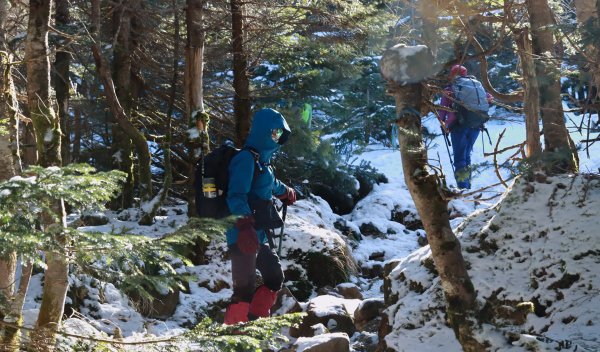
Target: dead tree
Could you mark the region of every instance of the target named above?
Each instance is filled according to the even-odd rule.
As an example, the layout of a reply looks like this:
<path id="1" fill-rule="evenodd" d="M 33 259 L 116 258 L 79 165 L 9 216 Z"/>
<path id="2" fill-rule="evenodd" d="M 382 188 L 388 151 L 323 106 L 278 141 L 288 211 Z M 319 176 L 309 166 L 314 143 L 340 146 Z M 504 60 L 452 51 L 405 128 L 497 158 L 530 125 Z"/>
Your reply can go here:
<path id="1" fill-rule="evenodd" d="M 382 74 L 388 83 L 389 94 L 395 96 L 397 116 L 396 122 L 399 132 L 399 140 L 404 178 L 423 223 L 431 249 L 434 262 L 439 274 L 447 302 L 447 312 L 450 324 L 464 351 L 483 351 L 486 347 L 474 338 L 474 332 L 477 312 L 476 293 L 467 271 L 460 244 L 453 232 L 449 221 L 448 202 L 441 192 L 440 182 L 437 176 L 429 171 L 427 160 L 427 151 L 424 145 L 421 130 L 421 115 L 427 111 L 427 97 L 422 80 L 432 74 L 434 57 L 426 46 L 412 46 L 397 45 L 384 53 L 382 60 Z"/>
<path id="2" fill-rule="evenodd" d="M 189 190 L 187 195 L 188 203 L 188 216 L 196 215 L 195 199 L 196 191 L 193 187 L 195 183 L 195 173 L 194 166 L 200 155 L 196 152 L 200 150 L 206 154 L 209 150 L 209 140 L 207 131 L 209 119 L 204 107 L 204 77 L 203 73 L 205 60 L 204 54 L 205 40 L 205 0 L 186 0 L 186 26 L 187 34 L 185 51 L 186 63 L 185 61 L 184 89 L 186 112 L 188 128 L 198 128 L 198 135 L 190 134 L 186 143 L 188 150 L 188 166 L 187 173 Z"/>

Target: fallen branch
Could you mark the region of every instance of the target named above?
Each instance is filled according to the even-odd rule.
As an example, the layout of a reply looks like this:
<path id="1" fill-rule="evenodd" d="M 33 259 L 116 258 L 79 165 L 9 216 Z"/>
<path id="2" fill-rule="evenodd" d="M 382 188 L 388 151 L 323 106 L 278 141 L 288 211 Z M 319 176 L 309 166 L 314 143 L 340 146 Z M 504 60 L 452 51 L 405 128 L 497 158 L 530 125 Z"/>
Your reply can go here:
<path id="1" fill-rule="evenodd" d="M 179 337 L 183 336 L 183 334 L 161 339 L 153 339 L 134 341 L 121 341 L 110 339 L 105 339 L 88 336 L 85 336 L 52 329 L 48 329 L 53 333 L 61 335 L 67 337 L 69 337 L 96 342 L 103 342 L 118 345 L 141 345 L 159 343 L 173 342 Z M 0 325 L 11 328 L 16 329 L 28 331 L 37 331 L 37 329 L 35 328 L 0 321 Z"/>

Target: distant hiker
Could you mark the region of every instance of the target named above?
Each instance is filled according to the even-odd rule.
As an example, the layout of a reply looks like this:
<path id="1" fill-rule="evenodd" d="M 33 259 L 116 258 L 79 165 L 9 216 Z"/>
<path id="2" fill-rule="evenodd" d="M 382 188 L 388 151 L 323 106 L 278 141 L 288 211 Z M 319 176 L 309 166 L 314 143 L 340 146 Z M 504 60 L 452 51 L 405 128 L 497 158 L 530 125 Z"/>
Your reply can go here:
<path id="1" fill-rule="evenodd" d="M 484 90 L 480 82 L 472 76 L 467 76 L 467 69 L 460 65 L 453 65 L 450 71 L 449 78 L 450 84 L 444 88 L 440 105 L 453 109 L 453 111 L 440 110 L 440 116 L 449 130 L 452 143 L 454 158 L 454 173 L 458 188 L 465 189 L 471 189 L 471 154 L 478 135 L 488 117 L 489 104 L 493 97 Z"/>
<path id="2" fill-rule="evenodd" d="M 254 116 L 250 132 L 246 141 L 244 149 L 234 156 L 229 165 L 229 185 L 226 198 L 229 209 L 233 215 L 239 216 L 233 228 L 228 229 L 226 233 L 232 267 L 233 293 L 224 318 L 224 324 L 234 324 L 270 315 L 270 310 L 276 299 L 277 293 L 282 287 L 284 276 L 278 256 L 267 244 L 267 233 L 262 229 L 271 227 L 264 222 L 278 221 L 270 218 L 272 214 L 272 197 L 276 196 L 289 206 L 296 201 L 296 194 L 294 190 L 276 179 L 270 166 L 271 157 L 287 140 L 291 131 L 284 117 L 278 112 L 272 109 L 261 109 Z M 260 271 L 264 284 L 255 289 L 256 277 L 256 268 Z"/>

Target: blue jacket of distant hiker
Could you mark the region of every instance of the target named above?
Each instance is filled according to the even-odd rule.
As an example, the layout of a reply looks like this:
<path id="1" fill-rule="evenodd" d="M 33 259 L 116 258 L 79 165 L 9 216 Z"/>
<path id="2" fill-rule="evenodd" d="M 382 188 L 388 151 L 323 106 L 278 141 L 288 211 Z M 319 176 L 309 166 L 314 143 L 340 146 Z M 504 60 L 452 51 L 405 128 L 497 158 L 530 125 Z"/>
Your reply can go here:
<path id="1" fill-rule="evenodd" d="M 244 146 L 251 148 L 259 153 L 259 171 L 255 173 L 256 163 L 251 151 L 244 149 L 231 160 L 229 167 L 229 181 L 227 197 L 227 204 L 232 214 L 236 216 L 246 216 L 252 214 L 250 203 L 256 200 L 271 200 L 273 195 L 278 196 L 286 192 L 286 185 L 275 178 L 270 163 L 273 154 L 286 142 L 291 131 L 284 117 L 274 109 L 262 109 L 255 113 L 250 131 Z M 237 242 L 238 230 L 234 226 L 226 231 L 227 245 L 232 245 Z M 273 129 L 282 129 L 283 133 L 277 142 L 271 138 Z M 266 243 L 267 239 L 264 230 L 257 230 L 259 243 Z"/>

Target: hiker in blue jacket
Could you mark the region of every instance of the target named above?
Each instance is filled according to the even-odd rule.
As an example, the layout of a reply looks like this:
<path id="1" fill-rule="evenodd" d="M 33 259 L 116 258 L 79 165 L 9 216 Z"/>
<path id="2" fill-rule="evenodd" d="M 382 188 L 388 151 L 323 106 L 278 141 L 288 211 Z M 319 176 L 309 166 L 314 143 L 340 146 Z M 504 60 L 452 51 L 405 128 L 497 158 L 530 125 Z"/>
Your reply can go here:
<path id="1" fill-rule="evenodd" d="M 291 131 L 284 117 L 278 112 L 272 109 L 261 109 L 254 116 L 251 128 L 243 150 L 232 159 L 229 165 L 229 183 L 227 195 L 227 204 L 232 214 L 239 217 L 234 227 L 227 230 L 226 234 L 232 266 L 233 294 L 224 318 L 224 324 L 233 324 L 271 315 L 270 310 L 283 283 L 284 277 L 278 256 L 267 244 L 267 235 L 262 228 L 270 228 L 264 223 L 262 212 L 268 211 L 273 195 L 282 200 L 285 204 L 290 205 L 296 201 L 296 194 L 294 190 L 275 178 L 270 165 L 271 156 L 287 141 Z M 264 284 L 255 289 L 256 277 L 256 268 L 260 271 Z"/>
<path id="2" fill-rule="evenodd" d="M 481 126 L 471 127 L 462 125 L 459 121 L 458 111 L 439 110 L 439 115 L 450 132 L 454 158 L 454 173 L 458 188 L 463 189 L 471 189 L 471 156 L 473 148 L 482 127 Z M 441 101 L 441 105 L 445 107 L 451 108 L 456 107 L 453 86 L 455 80 L 459 77 L 467 77 L 467 69 L 461 65 L 453 65 L 450 71 L 449 78 L 450 84 L 444 88 Z M 492 101 L 492 96 L 486 92 L 485 97 L 488 103 Z"/>

